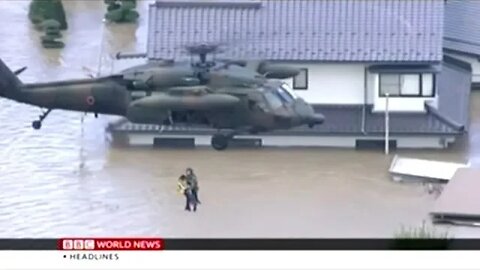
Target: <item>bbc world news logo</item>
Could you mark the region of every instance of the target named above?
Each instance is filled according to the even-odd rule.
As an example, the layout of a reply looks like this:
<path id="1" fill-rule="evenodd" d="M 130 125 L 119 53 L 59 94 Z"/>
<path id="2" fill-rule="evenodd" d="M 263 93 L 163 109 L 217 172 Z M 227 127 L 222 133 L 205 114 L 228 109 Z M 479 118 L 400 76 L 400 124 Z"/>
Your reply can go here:
<path id="1" fill-rule="evenodd" d="M 91 238 L 87 239 L 79 238 L 65 238 L 58 240 L 58 250 L 67 250 L 78 251 L 82 250 L 86 251 L 103 250 L 118 250 L 116 251 L 125 250 L 164 250 L 164 243 L 162 239 L 156 238 Z"/>
<path id="2" fill-rule="evenodd" d="M 63 239 L 62 238 L 61 243 L 62 250 L 95 250 L 95 240 L 93 239 L 85 239 L 87 240 L 79 239 Z"/>

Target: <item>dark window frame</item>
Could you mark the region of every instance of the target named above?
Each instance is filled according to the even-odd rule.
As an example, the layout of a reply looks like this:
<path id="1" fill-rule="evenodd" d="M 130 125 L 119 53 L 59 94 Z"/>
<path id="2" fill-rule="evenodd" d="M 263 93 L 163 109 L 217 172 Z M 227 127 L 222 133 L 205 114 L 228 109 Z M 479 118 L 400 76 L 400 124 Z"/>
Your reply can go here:
<path id="1" fill-rule="evenodd" d="M 298 69 L 300 70 L 300 71 L 298 75 L 294 77 L 293 78 L 292 88 L 295 90 L 308 90 L 309 83 L 308 79 L 309 80 L 308 70 L 307 68 Z M 305 86 L 298 86 L 296 83 L 296 78 L 297 76 L 302 74 L 303 71 L 305 75 Z"/>
<path id="2" fill-rule="evenodd" d="M 435 97 L 436 93 L 436 74 L 434 73 L 415 73 L 403 72 L 401 73 L 379 73 L 378 87 L 379 91 L 379 97 L 385 98 L 386 96 L 383 92 L 382 94 L 381 85 L 381 81 L 382 75 L 396 75 L 400 76 L 405 75 L 418 75 L 419 77 L 419 93 L 414 95 L 410 94 L 401 94 L 401 88 L 398 95 L 394 95 L 390 94 L 389 97 L 393 97 L 412 98 L 410 97 L 417 98 L 431 98 Z M 432 91 L 431 95 L 424 95 L 423 92 L 423 80 L 424 74 L 431 74 L 432 76 Z"/>

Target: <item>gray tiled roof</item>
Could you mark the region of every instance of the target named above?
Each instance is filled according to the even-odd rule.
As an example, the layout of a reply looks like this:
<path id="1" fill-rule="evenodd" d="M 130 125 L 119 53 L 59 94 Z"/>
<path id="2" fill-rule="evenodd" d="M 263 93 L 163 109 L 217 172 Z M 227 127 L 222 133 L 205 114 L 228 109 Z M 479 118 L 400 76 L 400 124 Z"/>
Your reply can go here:
<path id="1" fill-rule="evenodd" d="M 367 106 L 365 110 L 365 127 L 362 131 L 362 124 L 363 106 L 359 105 L 355 106 L 351 105 L 323 106 L 316 106 L 316 110 L 324 115 L 326 120 L 323 125 L 317 126 L 311 130 L 307 127 L 302 127 L 296 128 L 294 132 L 302 131 L 306 133 L 317 134 L 345 135 L 352 134 L 356 134 L 361 135 L 363 130 L 368 135 L 377 135 L 385 132 L 385 116 L 381 113 L 372 113 L 372 106 Z M 458 132 L 450 126 L 431 114 L 413 113 L 390 113 L 390 133 L 394 135 L 435 134 L 458 134 Z"/>
<path id="2" fill-rule="evenodd" d="M 438 110 L 443 116 L 456 123 L 464 126 L 466 130 L 468 130 L 470 107 L 471 80 L 472 76 L 471 66 L 467 63 L 456 63 L 461 61 L 445 56 L 444 59 L 442 71 L 439 75 L 437 80 L 438 88 Z"/>
<path id="3" fill-rule="evenodd" d="M 305 126 L 299 127 L 289 130 L 279 130 L 265 134 L 280 135 L 353 135 L 359 136 L 368 135 L 378 135 L 385 132 L 384 120 L 385 122 L 384 114 L 375 113 L 371 113 L 371 106 L 366 107 L 365 128 L 366 134 L 362 134 L 362 117 L 363 105 L 336 105 L 321 106 L 316 106 L 316 110 L 324 115 L 326 120 L 323 124 L 315 127 L 311 129 Z M 430 135 L 459 134 L 461 133 L 433 115 L 416 113 L 408 114 L 403 113 L 398 114 L 392 113 L 390 116 L 390 133 L 393 135 Z M 133 124 L 129 122 L 123 122 L 118 125 L 113 125 L 110 129 L 115 132 L 132 132 L 137 133 L 160 132 L 160 126 L 156 125 L 151 125 Z M 165 128 L 162 132 L 168 134 L 183 134 L 187 133 L 204 134 L 214 134 L 217 130 L 202 126 L 195 126 L 176 125 Z"/>
<path id="4" fill-rule="evenodd" d="M 443 1 L 435 0 L 278 0 L 243 1 L 222 1 L 209 2 L 201 1 L 167 1 L 157 0 L 156 4 L 151 5 L 149 13 L 149 30 L 147 54 L 150 59 L 166 58 L 170 59 L 185 56 L 182 49 L 184 45 L 204 42 L 209 43 L 225 43 L 230 44 L 224 56 L 245 59 L 295 60 L 338 61 L 383 61 L 387 62 L 394 61 L 442 61 L 443 13 Z"/>
<path id="5" fill-rule="evenodd" d="M 462 52 L 480 55 L 480 1 L 476 0 L 448 0 L 445 5 L 445 30 L 444 46 L 445 48 Z"/>

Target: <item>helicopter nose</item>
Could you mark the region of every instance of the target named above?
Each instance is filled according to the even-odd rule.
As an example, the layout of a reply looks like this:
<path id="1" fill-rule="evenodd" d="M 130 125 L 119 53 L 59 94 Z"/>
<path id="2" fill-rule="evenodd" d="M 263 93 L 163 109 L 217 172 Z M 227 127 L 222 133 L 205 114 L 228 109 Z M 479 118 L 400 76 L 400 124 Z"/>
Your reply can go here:
<path id="1" fill-rule="evenodd" d="M 275 113 L 274 115 L 274 119 L 275 123 L 283 126 L 284 125 L 288 126 L 292 124 L 292 121 L 294 121 L 294 119 L 292 115 L 283 113 Z"/>
<path id="2" fill-rule="evenodd" d="M 307 118 L 308 123 L 309 127 L 314 127 L 312 126 L 323 124 L 325 119 L 325 117 L 321 114 L 316 113 Z"/>
<path id="3" fill-rule="evenodd" d="M 313 107 L 302 99 L 298 97 L 296 104 L 296 111 L 299 115 L 303 124 L 307 124 L 311 128 L 316 125 L 319 125 L 323 123 L 325 119 L 325 117 L 321 114 L 316 113 Z"/>

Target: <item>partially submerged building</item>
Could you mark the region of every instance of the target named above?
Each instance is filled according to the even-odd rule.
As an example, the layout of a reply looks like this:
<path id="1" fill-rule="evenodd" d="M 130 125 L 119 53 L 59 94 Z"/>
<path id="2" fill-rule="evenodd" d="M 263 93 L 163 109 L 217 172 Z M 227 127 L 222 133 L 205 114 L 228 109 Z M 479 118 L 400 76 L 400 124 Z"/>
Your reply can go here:
<path id="1" fill-rule="evenodd" d="M 384 144 L 386 95 L 389 94 L 390 138 L 392 146 L 412 148 L 445 148 L 468 130 L 469 98 L 471 83 L 471 64 L 443 54 L 445 2 L 437 0 L 371 0 L 367 1 L 349 0 L 272 0 L 250 1 L 158 1 L 149 10 L 149 30 L 147 55 L 150 60 L 184 58 L 184 45 L 195 43 L 220 43 L 229 45 L 220 57 L 256 61 L 264 59 L 288 64 L 303 69 L 299 75 L 287 81 L 298 94 L 314 105 L 316 109 L 326 117 L 325 123 L 312 129 L 306 127 L 257 135 L 264 145 L 292 145 L 354 147 Z M 126 132 L 130 136 L 150 140 L 159 136 L 207 136 L 214 131 L 203 127 L 183 128 L 170 127 L 158 133 L 159 127 L 124 123 L 113 128 L 118 132 Z"/>
<path id="2" fill-rule="evenodd" d="M 480 1 L 476 0 L 447 0 L 445 3 L 445 23 L 444 44 L 445 52 L 449 55 L 453 56 L 469 63 L 472 67 L 472 89 L 480 89 L 480 22 L 479 18 L 480 12 Z"/>

